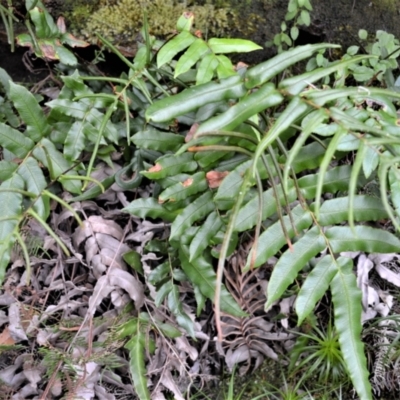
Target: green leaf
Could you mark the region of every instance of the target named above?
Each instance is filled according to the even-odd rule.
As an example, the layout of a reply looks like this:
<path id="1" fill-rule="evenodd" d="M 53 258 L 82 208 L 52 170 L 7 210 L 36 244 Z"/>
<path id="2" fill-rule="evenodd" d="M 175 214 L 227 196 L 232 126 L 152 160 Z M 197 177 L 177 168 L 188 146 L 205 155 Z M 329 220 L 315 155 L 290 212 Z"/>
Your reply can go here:
<path id="1" fill-rule="evenodd" d="M 202 294 L 212 301 L 215 299 L 216 281 L 216 274 L 212 265 L 209 260 L 205 258 L 204 254 L 198 257 L 191 262 L 189 260 L 189 249 L 185 246 L 181 245 L 179 251 L 179 260 L 180 258 L 182 268 L 187 276 L 194 285 L 197 285 Z M 226 289 L 224 285 L 222 285 L 221 290 L 220 305 L 221 303 L 221 310 L 233 316 L 244 317 L 247 315 L 236 302 L 229 292 Z"/>
<path id="2" fill-rule="evenodd" d="M 223 223 L 218 213 L 215 211 L 210 213 L 204 223 L 200 227 L 192 240 L 190 244 L 189 251 L 189 261 L 191 262 L 195 259 L 200 256 L 210 243 L 211 239 L 215 236 L 222 227 Z"/>
<path id="3" fill-rule="evenodd" d="M 355 196 L 353 205 L 354 211 L 354 221 L 375 221 L 388 218 L 387 212 L 382 202 L 379 198 L 363 195 Z M 333 225 L 348 221 L 349 211 L 349 197 L 342 197 L 325 201 L 320 208 L 319 215 L 319 223 L 323 226 Z"/>
<path id="4" fill-rule="evenodd" d="M 304 24 L 304 25 L 309 26 L 311 22 L 310 15 L 310 13 L 308 11 L 304 10 L 302 10 L 300 16 L 301 14 L 301 18 Z"/>
<path id="5" fill-rule="evenodd" d="M 74 101 L 66 99 L 55 99 L 45 104 L 55 110 L 65 115 L 76 118 L 82 120 L 84 118 L 90 107 L 89 105 L 80 101 Z"/>
<path id="6" fill-rule="evenodd" d="M 194 171 L 197 167 L 197 163 L 193 159 L 193 153 L 183 153 L 179 155 L 168 154 L 157 159 L 156 165 L 145 171 L 141 171 L 142 175 L 143 175 L 150 179 L 162 179 L 168 176 L 176 175 L 182 172 L 190 172 Z"/>
<path id="7" fill-rule="evenodd" d="M 298 62 L 313 55 L 317 51 L 330 48 L 338 48 L 341 46 L 328 44 L 315 44 L 311 45 L 299 46 L 285 52 L 283 52 L 269 60 L 249 69 L 246 73 L 245 77 L 246 79 L 246 87 L 250 89 L 263 84 L 268 81 L 281 72 Z"/>
<path id="8" fill-rule="evenodd" d="M 0 181 L 4 181 L 9 179 L 16 170 L 18 167 L 18 165 L 16 163 L 3 160 L 1 160 L 0 163 Z"/>
<path id="9" fill-rule="evenodd" d="M 218 55 L 217 58 L 219 63 L 217 69 L 217 74 L 219 79 L 224 79 L 230 77 L 228 76 L 236 75 L 236 72 L 233 65 L 231 61 L 227 56 L 223 55 Z"/>
<path id="10" fill-rule="evenodd" d="M 327 171 L 324 177 L 322 189 L 322 193 L 335 193 L 339 191 L 347 191 L 351 174 L 352 167 L 347 165 L 342 165 L 344 166 L 335 167 Z M 301 177 L 298 181 L 298 184 L 301 190 L 302 195 L 307 199 L 313 199 L 316 193 L 318 181 L 318 174 L 312 174 Z M 365 183 L 365 179 L 360 179 L 359 183 L 360 187 Z"/>
<path id="11" fill-rule="evenodd" d="M 315 256 L 325 248 L 326 244 L 320 232 L 318 227 L 314 227 L 305 234 L 293 245 L 292 249 L 288 249 L 280 258 L 273 270 L 268 284 L 267 295 L 267 301 L 265 307 L 268 310 L 276 300 L 279 300 L 285 291 L 296 278 L 299 271 L 308 263 L 311 258 Z"/>
<path id="12" fill-rule="evenodd" d="M 235 222 L 234 229 L 235 231 L 242 232 L 250 229 L 257 225 L 259 209 L 259 200 L 257 195 L 240 209 Z M 263 192 L 262 199 L 263 206 L 261 219 L 264 220 L 274 214 L 277 208 L 277 202 L 272 188 Z M 286 195 L 289 204 L 297 199 L 296 191 L 293 185 L 293 181 L 290 181 L 289 185 L 289 189 Z M 285 204 L 285 197 L 281 185 L 277 185 L 278 197 L 278 203 L 281 205 Z"/>
<path id="13" fill-rule="evenodd" d="M 201 133 L 219 130 L 231 131 L 232 130 L 242 123 L 258 113 L 279 104 L 283 101 L 283 96 L 277 91 L 272 83 L 268 83 L 257 90 L 244 97 L 236 104 L 223 113 L 208 120 L 201 124 L 196 131 L 194 137 L 197 137 Z"/>
<path id="14" fill-rule="evenodd" d="M 170 311 L 174 314 L 179 325 L 194 339 L 195 337 L 194 325 L 193 322 L 188 315 L 184 312 L 181 299 L 180 300 L 179 290 L 176 285 L 172 285 L 172 287 L 168 295 L 168 307 Z"/>
<path id="15" fill-rule="evenodd" d="M 125 253 L 123 254 L 123 258 L 126 263 L 134 269 L 134 270 L 143 275 L 144 274 L 140 254 L 134 250 L 132 250 Z"/>
<path id="16" fill-rule="evenodd" d="M 256 151 L 254 155 L 254 160 L 258 160 L 264 152 L 266 148 L 270 145 L 275 142 L 276 139 L 298 119 L 302 117 L 310 111 L 311 107 L 300 99 L 299 97 L 294 97 L 286 107 L 264 137 L 258 145 Z M 256 163 L 254 163 L 254 170 L 256 166 Z"/>
<path id="17" fill-rule="evenodd" d="M 36 142 L 40 140 L 43 136 L 47 136 L 50 130 L 50 126 L 47 122 L 46 118 L 42 109 L 33 95 L 25 87 L 14 84 L 11 80 L 10 85 L 10 89 L 9 96 L 26 126 L 26 133 L 30 138 Z"/>
<path id="18" fill-rule="evenodd" d="M 36 33 L 37 37 L 41 39 L 48 38 L 55 38 L 59 36 L 60 32 L 52 17 L 46 9 L 41 3 L 40 6 L 41 7 L 37 6 L 29 10 L 30 16 L 35 26 Z"/>
<path id="19" fill-rule="evenodd" d="M 145 362 L 145 352 L 148 344 L 145 333 L 143 331 L 143 327 L 147 327 L 147 324 L 142 322 L 138 317 L 136 320 L 137 323 L 135 332 L 125 346 L 129 351 L 129 363 L 130 371 L 133 381 L 135 391 L 140 400 L 150 400 L 150 394 L 147 386 L 147 382 Z"/>
<path id="20" fill-rule="evenodd" d="M 88 128 L 88 124 L 80 121 L 75 121 L 72 125 L 67 134 L 66 141 L 65 139 L 64 153 L 67 159 L 71 161 L 74 161 L 78 159 L 81 153 L 86 147 L 86 137 L 85 132 Z"/>
<path id="21" fill-rule="evenodd" d="M 75 175 L 76 173 L 72 168 L 73 164 L 65 159 L 63 155 L 55 146 L 51 141 L 43 137 L 38 146 L 34 149 L 33 153 L 34 157 L 49 169 L 51 179 L 57 180 L 62 175 Z M 71 193 L 80 194 L 82 185 L 79 180 L 66 180 L 61 182 L 65 190 Z"/>
<path id="22" fill-rule="evenodd" d="M 153 103 L 146 111 L 146 120 L 157 122 L 167 122 L 181 115 L 187 114 L 189 112 L 197 109 L 206 104 L 236 98 L 243 96 L 246 92 L 243 82 L 240 76 L 233 76 L 218 82 L 211 82 L 186 89 L 175 95 L 167 97 Z"/>
<path id="23" fill-rule="evenodd" d="M 251 265 L 254 249 L 252 249 L 247 259 L 245 270 L 247 270 L 251 267 L 256 268 L 265 263 L 268 259 L 276 254 L 283 246 L 287 244 L 287 239 L 283 230 L 281 221 L 277 221 L 261 234 L 258 240 L 253 265 Z M 312 222 L 312 218 L 310 213 L 302 208 L 300 204 L 291 211 L 291 219 L 288 215 L 283 217 L 283 222 L 289 239 L 294 237 L 297 232 L 301 232 L 311 226 Z"/>
<path id="24" fill-rule="evenodd" d="M 5 181 L 0 185 L 0 189 L 5 191 L 0 191 L 0 202 L 1 206 L 0 217 L 0 243 L 9 239 L 18 225 L 22 216 L 22 194 L 11 191 L 6 191 L 8 189 L 15 189 L 24 190 L 24 181 L 18 174 L 14 174 L 11 178 Z"/>
<path id="25" fill-rule="evenodd" d="M 169 62 L 179 53 L 191 45 L 197 38 L 188 31 L 182 31 L 177 35 L 166 43 L 159 51 L 157 55 L 157 67 L 159 68 L 165 64 Z"/>
<path id="26" fill-rule="evenodd" d="M 331 283 L 332 300 L 334 305 L 335 325 L 337 331 L 339 335 L 339 341 L 344 359 L 353 384 L 359 397 L 364 400 L 372 399 L 371 388 L 368 377 L 369 373 L 366 367 L 367 363 L 364 351 L 364 346 L 361 339 L 361 330 L 362 332 L 361 317 L 362 310 L 361 303 L 361 291 L 358 289 L 356 279 L 352 271 L 353 266 L 350 258 L 344 267 L 339 270 Z"/>
<path id="27" fill-rule="evenodd" d="M 15 236 L 11 237 L 0 244 L 0 285 L 3 283 L 6 271 L 6 269 L 10 262 L 11 255 L 11 251 L 16 239 Z"/>
<path id="28" fill-rule="evenodd" d="M 377 147 L 373 146 L 368 146 L 367 144 L 365 152 L 365 156 L 363 159 L 363 163 L 362 165 L 365 178 L 369 178 L 374 171 L 375 171 L 378 166 L 379 162 L 379 151 Z"/>
<path id="29" fill-rule="evenodd" d="M 212 199 L 213 197 L 211 192 L 207 191 L 200 196 L 193 202 L 185 208 L 172 224 L 171 227 L 170 240 L 176 239 L 180 237 L 185 231 L 188 228 L 195 222 L 203 218 L 210 213 L 215 210 L 215 206 Z"/>
<path id="30" fill-rule="evenodd" d="M 353 230 L 349 227 L 342 226 L 340 227 L 333 227 L 328 229 L 325 234 L 334 253 L 337 253 L 349 251 L 361 251 L 369 253 L 396 253 L 400 251 L 400 240 L 390 232 L 366 226 L 355 226 Z"/>
<path id="31" fill-rule="evenodd" d="M 293 95 L 297 95 L 304 89 L 319 80 L 326 76 L 330 75 L 340 70 L 345 68 L 354 63 L 357 63 L 375 56 L 367 55 L 362 55 L 364 56 L 352 57 L 351 59 L 345 60 L 335 63 L 329 67 L 319 68 L 309 72 L 291 77 L 287 78 L 280 82 L 279 88 L 284 89 L 288 94 Z"/>
<path id="32" fill-rule="evenodd" d="M 34 143 L 31 139 L 27 137 L 22 133 L 17 130 L 10 127 L 4 123 L 0 122 L 0 145 L 12 153 L 17 157 L 22 159 L 33 149 Z"/>
<path id="33" fill-rule="evenodd" d="M 361 29 L 358 31 L 358 35 L 361 40 L 366 40 L 368 37 L 368 33 L 365 29 Z"/>
<path id="34" fill-rule="evenodd" d="M 202 39 L 196 39 L 179 59 L 175 67 L 174 78 L 186 72 L 209 51 L 209 47 L 206 44 Z"/>
<path id="35" fill-rule="evenodd" d="M 213 78 L 214 74 L 215 71 L 219 64 L 218 58 L 215 54 L 211 53 L 212 54 L 207 54 L 202 60 L 199 65 L 197 69 L 196 81 L 196 85 L 199 85 L 204 84 L 208 82 Z"/>
<path id="36" fill-rule="evenodd" d="M 177 30 L 180 31 L 184 31 L 182 30 L 189 31 L 191 30 L 194 20 L 194 14 L 191 12 L 184 12 L 179 18 L 177 22 Z"/>
<path id="37" fill-rule="evenodd" d="M 41 196 L 42 192 L 46 187 L 47 183 L 42 171 L 37 161 L 33 157 L 29 157 L 18 167 L 18 172 L 25 182 L 27 190 L 32 193 L 37 195 L 39 197 L 34 200 L 33 208 L 41 218 L 46 219 L 49 215 L 50 209 L 49 198 Z"/>
<path id="38" fill-rule="evenodd" d="M 262 50 L 262 47 L 253 42 L 249 40 L 239 39 L 225 39 L 213 38 L 208 40 L 208 44 L 212 51 L 217 54 L 221 54 L 232 53 L 236 52 L 243 53 L 249 52 L 257 50 Z"/>
<path id="39" fill-rule="evenodd" d="M 331 255 L 326 255 L 316 264 L 306 278 L 297 296 L 295 306 L 298 319 L 298 326 L 300 326 L 306 317 L 307 318 L 311 313 L 318 302 L 328 290 L 331 282 L 338 270 L 337 263 L 342 267 L 349 261 L 348 259 L 339 256 L 338 260 L 334 260 Z"/>
<path id="40" fill-rule="evenodd" d="M 201 171 L 186 179 L 182 182 L 179 182 L 171 186 L 170 186 L 161 193 L 158 200 L 161 204 L 167 201 L 178 201 L 183 200 L 196 193 L 203 192 L 208 189 L 208 185 L 205 176 L 205 172 Z"/>
<path id="41" fill-rule="evenodd" d="M 142 148 L 159 151 L 165 152 L 172 151 L 176 151 L 184 142 L 184 137 L 181 135 L 161 131 L 154 128 L 150 128 L 138 132 L 132 136 L 131 140 L 137 147 Z"/>
<path id="42" fill-rule="evenodd" d="M 176 217 L 176 213 L 167 210 L 153 198 L 141 198 L 131 202 L 128 206 L 122 209 L 123 212 L 126 212 L 138 217 L 143 218 L 149 217 L 154 219 L 161 218 L 169 222 L 173 221 Z"/>

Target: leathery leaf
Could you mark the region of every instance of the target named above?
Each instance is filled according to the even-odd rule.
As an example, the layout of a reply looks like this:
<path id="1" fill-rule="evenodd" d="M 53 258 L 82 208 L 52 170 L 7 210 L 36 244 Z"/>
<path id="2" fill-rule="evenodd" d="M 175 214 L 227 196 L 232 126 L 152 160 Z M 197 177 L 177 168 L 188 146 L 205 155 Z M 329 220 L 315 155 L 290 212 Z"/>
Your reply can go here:
<path id="1" fill-rule="evenodd" d="M 369 380 L 369 373 L 367 369 L 367 363 L 364 351 L 364 346 L 361 337 L 361 329 L 362 331 L 361 318 L 362 309 L 361 300 L 361 292 L 357 286 L 356 278 L 352 271 L 353 266 L 352 260 L 348 259 L 344 266 L 337 272 L 331 283 L 331 287 L 332 299 L 334 307 L 335 324 L 339 337 L 339 341 L 342 353 L 353 384 L 359 397 L 364 400 L 372 399 L 371 388 Z"/>
<path id="2" fill-rule="evenodd" d="M 47 122 L 44 112 L 31 92 L 28 91 L 25 87 L 15 84 L 11 80 L 10 85 L 10 89 L 9 96 L 22 119 L 26 125 L 26 133 L 28 137 L 37 142 L 44 136 L 48 134 L 50 130 L 50 126 Z"/>
<path id="3" fill-rule="evenodd" d="M 17 226 L 22 216 L 22 204 L 23 196 L 19 193 L 11 191 L 7 191 L 7 189 L 15 189 L 24 190 L 24 181 L 20 175 L 14 174 L 11 178 L 3 182 L 0 186 L 1 191 L 0 194 L 0 202 L 1 206 L 0 211 L 0 243 L 1 243 L 10 237 Z"/>
<path id="4" fill-rule="evenodd" d="M 317 303 L 327 291 L 331 282 L 338 270 L 337 263 L 341 266 L 348 261 L 344 258 L 339 256 L 338 260 L 334 260 L 331 255 L 326 255 L 317 263 L 308 275 L 301 288 L 296 299 L 295 307 L 298 318 L 298 325 L 299 327 L 306 317 L 313 311 L 315 306 Z"/>
<path id="5" fill-rule="evenodd" d="M 38 196 L 40 198 L 34 199 L 34 203 L 33 207 L 40 217 L 47 220 L 49 213 L 49 198 L 41 196 L 42 191 L 46 188 L 47 184 L 46 180 L 43 174 L 42 170 L 39 166 L 38 162 L 32 157 L 28 157 L 18 168 L 18 172 L 25 182 L 27 190 L 32 193 Z"/>
<path id="6" fill-rule="evenodd" d="M 146 119 L 156 122 L 166 122 L 201 107 L 206 104 L 220 101 L 242 97 L 246 92 L 241 76 L 233 76 L 217 82 L 210 82 L 186 89 L 175 95 L 161 99 L 153 103 L 146 111 Z"/>
<path id="7" fill-rule="evenodd" d="M 368 226 L 358 225 L 353 229 L 347 226 L 338 226 L 329 228 L 325 233 L 326 238 L 328 239 L 333 252 L 338 253 L 348 251 L 361 251 L 369 253 L 396 253 L 400 251 L 400 240 L 390 232 L 380 229 L 373 228 Z"/>
<path id="8" fill-rule="evenodd" d="M 261 234 L 258 240 L 254 262 L 252 267 L 258 267 L 265 263 L 269 258 L 273 256 L 287 243 L 287 239 L 283 230 L 281 221 L 277 221 Z M 301 205 L 297 205 L 291 212 L 292 219 L 288 216 L 283 216 L 283 223 L 286 228 L 287 234 L 290 238 L 294 237 L 299 232 L 310 227 L 312 221 L 311 214 L 303 209 Z M 253 248 L 247 259 L 245 270 L 249 269 L 251 265 Z M 294 224 L 296 231 L 292 228 Z"/>
<path id="9" fill-rule="evenodd" d="M 240 209 L 236 219 L 234 227 L 235 231 L 241 232 L 253 228 L 257 223 L 259 210 L 258 209 L 259 200 L 258 195 L 254 197 Z M 262 220 L 264 220 L 276 212 L 277 202 L 272 188 L 264 192 L 262 196 L 263 203 L 262 216 Z M 286 194 L 288 203 L 295 201 L 297 197 L 295 189 L 293 185 L 293 181 L 289 181 L 289 189 Z M 281 185 L 277 185 L 278 196 L 279 204 L 285 204 L 285 197 Z"/>
<path id="10" fill-rule="evenodd" d="M 170 240 L 179 238 L 185 231 L 188 228 L 195 222 L 203 218 L 214 210 L 215 206 L 212 199 L 212 193 L 209 191 L 207 191 L 186 207 L 182 212 L 175 220 L 171 226 Z"/>
<path id="11" fill-rule="evenodd" d="M 266 109 L 279 104 L 283 101 L 283 96 L 277 91 L 272 83 L 264 85 L 256 91 L 243 98 L 236 104 L 223 113 L 208 120 L 200 125 L 195 133 L 194 137 L 201 133 L 218 130 L 223 130 L 230 131 L 234 129 L 239 125 L 254 115 Z"/>
<path id="12" fill-rule="evenodd" d="M 187 246 L 181 245 L 180 247 L 179 256 L 183 270 L 190 280 L 192 282 L 197 286 L 202 294 L 212 301 L 215 299 L 216 281 L 216 274 L 210 261 L 203 255 L 198 257 L 191 262 L 189 260 L 189 250 Z M 231 295 L 222 284 L 220 302 L 221 310 L 233 316 L 242 317 L 247 316 Z"/>
<path id="13" fill-rule="evenodd" d="M 126 212 L 138 217 L 143 218 L 149 217 L 154 219 L 159 218 L 168 221 L 173 221 L 177 215 L 175 213 L 167 210 L 153 198 L 141 198 L 131 202 L 128 206 L 122 209 L 123 212 Z"/>
<path id="14" fill-rule="evenodd" d="M 181 135 L 175 134 L 168 132 L 163 132 L 158 130 L 154 128 L 150 128 L 138 132 L 132 136 L 131 140 L 137 147 L 142 148 L 164 152 L 169 151 L 176 151 L 184 142 L 184 137 Z"/>
<path id="15" fill-rule="evenodd" d="M 134 385 L 134 388 L 138 396 L 142 400 L 150 400 L 150 394 L 147 386 L 147 382 L 145 362 L 145 353 L 147 346 L 146 334 L 143 331 L 143 327 L 148 325 L 147 323 L 139 318 L 135 319 L 136 325 L 132 334 L 132 338 L 126 343 L 125 347 L 129 352 L 129 365 Z"/>
<path id="16" fill-rule="evenodd" d="M 295 279 L 298 273 L 309 261 L 313 257 L 322 251 L 327 246 L 320 232 L 318 227 L 315 227 L 310 230 L 293 245 L 292 249 L 288 249 L 280 258 L 276 265 L 274 267 L 267 289 L 267 300 L 265 308 L 269 309 L 275 301 L 280 299 L 284 292 Z"/>
<path id="17" fill-rule="evenodd" d="M 189 172 L 194 171 L 197 167 L 197 163 L 193 160 L 194 156 L 190 153 L 184 153 L 179 155 L 167 154 L 157 159 L 156 164 L 147 171 L 141 171 L 141 174 L 145 176 L 150 179 L 161 179 L 170 176 L 176 175 L 182 172 Z"/>
<path id="18" fill-rule="evenodd" d="M 218 213 L 215 211 L 210 213 L 205 221 L 198 230 L 195 235 L 190 244 L 189 253 L 190 262 L 192 261 L 202 254 L 202 253 L 208 246 L 211 240 L 217 233 L 222 227 L 223 223 Z"/>
<path id="19" fill-rule="evenodd" d="M 388 214 L 381 200 L 375 197 L 362 195 L 355 196 L 353 205 L 354 211 L 354 221 L 375 221 L 388 218 Z M 349 197 L 346 196 L 325 201 L 322 205 L 319 212 L 319 223 L 324 226 L 334 225 L 339 224 L 348 220 L 349 208 Z"/>
<path id="20" fill-rule="evenodd" d="M 199 192 L 203 192 L 208 189 L 208 185 L 203 171 L 200 171 L 184 180 L 183 182 L 179 182 L 169 187 L 162 192 L 159 196 L 159 203 L 162 203 L 166 201 L 178 201 L 183 200 L 190 196 Z"/>
<path id="21" fill-rule="evenodd" d="M 261 85 L 289 67 L 302 60 L 310 57 L 317 51 L 329 48 L 337 48 L 341 46 L 323 43 L 321 44 L 298 46 L 290 50 L 283 52 L 269 60 L 266 61 L 251 68 L 247 71 L 245 76 L 246 80 L 246 88 L 253 88 Z"/>
<path id="22" fill-rule="evenodd" d="M 0 122 L 0 133 L 1 131 L 0 140 L 0 145 L 12 153 L 19 158 L 24 158 L 28 153 L 34 147 L 34 143 L 31 139 L 27 137 L 22 133 L 17 130 L 10 127 L 4 123 Z"/>

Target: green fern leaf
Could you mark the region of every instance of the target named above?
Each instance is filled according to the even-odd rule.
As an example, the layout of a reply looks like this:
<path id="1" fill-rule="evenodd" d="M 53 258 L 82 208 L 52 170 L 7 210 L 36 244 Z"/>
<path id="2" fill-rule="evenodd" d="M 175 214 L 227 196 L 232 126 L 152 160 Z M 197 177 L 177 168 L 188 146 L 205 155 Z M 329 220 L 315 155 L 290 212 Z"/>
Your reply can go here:
<path id="1" fill-rule="evenodd" d="M 181 245 L 179 251 L 179 257 L 182 264 L 182 268 L 187 276 L 193 284 L 195 284 L 203 295 L 212 301 L 215 299 L 216 281 L 216 274 L 212 265 L 204 256 L 200 256 L 191 262 L 189 260 L 189 247 Z M 225 286 L 222 286 L 221 291 L 220 303 L 221 305 L 221 310 L 231 315 L 239 317 L 247 316 L 233 298 L 230 293 L 226 290 Z"/>
<path id="2" fill-rule="evenodd" d="M 141 198 L 131 202 L 128 206 L 122 209 L 123 212 L 126 212 L 138 217 L 143 218 L 149 217 L 154 219 L 161 218 L 167 221 L 173 221 L 177 215 L 175 212 L 171 212 L 167 210 L 153 198 Z"/>
<path id="3" fill-rule="evenodd" d="M 11 191 L 7 191 L 7 189 L 11 189 L 24 190 L 25 186 L 22 177 L 15 173 L 11 178 L 7 180 L 0 185 L 0 202 L 1 206 L 0 217 L 0 243 L 9 238 L 13 233 L 15 228 L 17 227 L 22 216 L 22 204 L 23 196 L 19 193 Z"/>
<path id="4" fill-rule="evenodd" d="M 258 267 L 265 263 L 269 258 L 273 256 L 288 242 L 282 229 L 282 222 L 277 221 L 261 234 L 258 240 L 256 251 L 256 254 L 253 267 Z M 305 229 L 309 228 L 312 222 L 311 214 L 303 209 L 301 205 L 297 205 L 291 212 L 292 219 L 288 216 L 283 217 L 283 222 L 286 228 L 287 234 L 290 238 L 295 236 L 296 232 L 300 232 Z M 245 269 L 247 270 L 250 266 L 253 257 L 251 252 L 248 257 Z M 294 224 L 296 231 L 292 228 Z"/>
<path id="5" fill-rule="evenodd" d="M 328 290 L 331 282 L 338 270 L 336 263 L 338 263 L 342 268 L 347 261 L 348 260 L 340 256 L 338 260 L 334 260 L 331 255 L 327 255 L 320 260 L 318 262 L 313 268 L 305 280 L 297 296 L 295 307 L 298 318 L 298 325 L 299 327 L 304 320 L 314 309 L 317 303 Z"/>
<path id="6" fill-rule="evenodd" d="M 196 233 L 190 244 L 189 253 L 189 261 L 191 262 L 195 259 L 202 254 L 202 253 L 208 246 L 211 240 L 218 232 L 222 228 L 223 223 L 218 213 L 215 211 L 210 213 L 204 223 L 200 227 Z"/>
<path id="7" fill-rule="evenodd" d="M 3 283 L 6 271 L 6 269 L 10 263 L 11 253 L 12 248 L 15 241 L 15 237 L 10 236 L 8 240 L 7 238 L 4 242 L 0 242 L 0 285 Z M 1 220 L 0 222 L 0 226 L 2 224 Z"/>
<path id="8" fill-rule="evenodd" d="M 181 135 L 165 132 L 160 131 L 154 128 L 150 128 L 138 132 L 132 136 L 131 140 L 137 147 L 147 149 L 165 152 L 170 151 L 176 151 L 184 142 L 184 137 Z"/>
<path id="9" fill-rule="evenodd" d="M 193 159 L 194 155 L 191 153 L 184 153 L 179 155 L 169 154 L 166 155 L 157 159 L 156 165 L 147 171 L 141 171 L 141 174 L 145 176 L 150 179 L 162 179 L 166 177 L 178 174 L 182 172 L 190 172 L 194 171 L 197 167 L 197 163 Z"/>
<path id="10" fill-rule="evenodd" d="M 211 191 L 207 191 L 200 196 L 193 202 L 187 206 L 175 220 L 171 226 L 170 241 L 180 237 L 184 233 L 186 229 L 193 225 L 193 223 L 203 218 L 216 209 L 213 201 L 213 197 Z"/>
<path id="11" fill-rule="evenodd" d="M 40 197 L 36 199 L 35 198 L 33 208 L 38 213 L 41 218 L 46 219 L 49 215 L 50 210 L 49 207 L 49 198 L 41 196 L 42 192 L 46 187 L 47 183 L 42 171 L 37 161 L 33 157 L 29 157 L 18 167 L 18 172 L 25 182 L 27 190 L 32 193 Z"/>
<path id="12" fill-rule="evenodd" d="M 68 131 L 67 136 L 65 140 L 64 147 L 64 154 L 67 160 L 74 161 L 78 159 L 82 151 L 85 149 L 87 140 L 87 128 L 88 124 L 80 121 L 75 121 L 72 125 Z M 94 129 L 94 127 L 91 128 Z"/>
<path id="13" fill-rule="evenodd" d="M 363 195 L 359 195 L 354 198 L 353 206 L 354 210 L 354 221 L 375 221 L 388 218 L 387 212 L 382 202 L 379 198 Z M 325 201 L 322 205 L 319 211 L 319 223 L 324 226 L 339 224 L 348 220 L 350 202 L 348 196 Z"/>
<path id="14" fill-rule="evenodd" d="M 239 232 L 251 229 L 253 227 L 257 224 L 259 209 L 258 208 L 259 201 L 258 196 L 255 196 L 246 204 L 240 209 L 236 219 L 234 229 Z M 275 198 L 273 188 L 263 192 L 262 200 L 264 206 L 262 212 L 262 221 L 274 214 L 277 208 L 277 202 Z M 297 194 L 292 181 L 288 182 L 289 189 L 286 194 L 288 202 L 291 203 L 297 199 Z M 277 185 L 279 202 L 281 205 L 285 203 L 285 197 L 281 185 Z"/>
<path id="15" fill-rule="evenodd" d="M 51 179 L 57 180 L 62 174 L 69 175 L 73 175 L 76 173 L 71 169 L 73 165 L 70 161 L 66 160 L 64 156 L 55 146 L 50 140 L 44 138 L 40 141 L 40 145 L 35 148 L 33 152 L 34 157 L 49 169 Z M 66 180 L 62 182 L 62 184 L 66 191 L 76 194 L 80 194 L 82 186 L 80 180 Z"/>
<path id="16" fill-rule="evenodd" d="M 196 193 L 203 192 L 208 189 L 208 185 L 205 176 L 205 172 L 201 171 L 189 177 L 182 182 L 177 183 L 169 187 L 162 192 L 159 196 L 159 202 L 162 203 L 168 201 L 178 201 L 183 200 Z"/>
<path id="17" fill-rule="evenodd" d="M 364 346 L 361 340 L 361 332 L 362 328 L 361 321 L 361 314 L 362 310 L 361 301 L 361 292 L 357 286 L 356 278 L 352 271 L 353 265 L 352 261 L 348 259 L 344 267 L 339 270 L 331 283 L 332 298 L 334 306 L 335 326 L 339 335 L 339 341 L 344 359 L 346 364 L 353 384 L 359 397 L 364 400 L 372 399 L 371 388 L 368 377 L 369 373 L 366 366 L 367 362 L 364 353 Z"/>
<path id="18" fill-rule="evenodd" d="M 361 251 L 369 253 L 391 253 L 400 251 L 400 240 L 393 234 L 387 231 L 366 226 L 355 226 L 354 229 L 346 226 L 328 228 L 325 235 L 333 252 L 338 253 L 348 251 Z"/>
<path id="19" fill-rule="evenodd" d="M 193 322 L 188 315 L 184 312 L 181 299 L 180 300 L 179 290 L 176 285 L 172 285 L 172 287 L 168 295 L 168 306 L 169 310 L 173 313 L 179 325 L 195 340 L 195 335 L 194 326 Z"/>
<path id="20" fill-rule="evenodd" d="M 16 163 L 3 160 L 1 160 L 0 163 L 0 181 L 5 181 L 11 177 L 18 167 L 18 165 Z"/>
<path id="21" fill-rule="evenodd" d="M 27 137 L 22 133 L 17 130 L 12 128 L 5 124 L 0 121 L 0 129 L 1 133 L 0 138 L 0 145 L 12 153 L 17 157 L 22 159 L 34 148 L 34 143 L 31 139 Z"/>
<path id="22" fill-rule="evenodd" d="M 9 97 L 13 102 L 14 105 L 26 126 L 26 133 L 28 137 L 37 142 L 44 136 L 48 135 L 50 131 L 50 126 L 47 122 L 45 114 L 35 98 L 25 87 L 10 82 L 10 88 Z"/>
<path id="23" fill-rule="evenodd" d="M 318 227 L 314 227 L 305 234 L 293 245 L 292 249 L 288 249 L 280 258 L 273 270 L 269 283 L 268 282 L 266 309 L 269 309 L 276 300 L 280 299 L 284 292 L 295 279 L 299 271 L 309 262 L 311 258 L 315 256 L 323 250 L 327 246 L 322 236 Z"/>
<path id="24" fill-rule="evenodd" d="M 137 317 L 135 331 L 131 339 L 127 342 L 125 346 L 129 351 L 129 365 L 134 385 L 134 388 L 140 400 L 150 400 L 150 394 L 147 386 L 146 369 L 145 364 L 146 338 L 145 333 L 143 333 L 143 325 L 148 325 L 143 321 Z"/>

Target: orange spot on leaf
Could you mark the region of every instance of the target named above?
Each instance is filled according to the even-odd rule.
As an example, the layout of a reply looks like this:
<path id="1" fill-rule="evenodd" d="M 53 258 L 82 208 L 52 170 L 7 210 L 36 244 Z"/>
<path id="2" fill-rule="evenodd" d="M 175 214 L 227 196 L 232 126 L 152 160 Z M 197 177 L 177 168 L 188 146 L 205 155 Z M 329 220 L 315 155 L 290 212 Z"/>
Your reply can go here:
<path id="1" fill-rule="evenodd" d="M 213 189 L 214 188 L 218 188 L 220 185 L 222 181 L 229 173 L 229 171 L 210 171 L 206 174 L 206 178 L 208 183 L 209 188 Z"/>

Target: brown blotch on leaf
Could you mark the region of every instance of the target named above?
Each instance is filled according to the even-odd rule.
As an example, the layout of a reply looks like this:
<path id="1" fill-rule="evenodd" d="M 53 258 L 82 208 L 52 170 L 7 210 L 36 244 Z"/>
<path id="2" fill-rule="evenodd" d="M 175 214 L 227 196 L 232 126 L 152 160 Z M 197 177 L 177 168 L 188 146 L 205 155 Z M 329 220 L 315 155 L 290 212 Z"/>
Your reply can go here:
<path id="1" fill-rule="evenodd" d="M 182 183 L 183 187 L 188 187 L 192 185 L 193 183 L 193 178 L 189 178 L 183 182 Z"/>
<path id="2" fill-rule="evenodd" d="M 191 127 L 188 133 L 185 138 L 185 142 L 188 143 L 193 137 L 198 128 L 199 124 L 198 123 L 194 123 Z"/>
<path id="3" fill-rule="evenodd" d="M 206 178 L 208 183 L 209 188 L 213 189 L 214 188 L 218 188 L 220 185 L 222 181 L 229 173 L 229 171 L 210 171 L 206 174 Z"/>
<path id="4" fill-rule="evenodd" d="M 163 169 L 162 166 L 158 163 L 156 164 L 149 169 L 148 172 L 158 172 L 162 170 Z"/>

